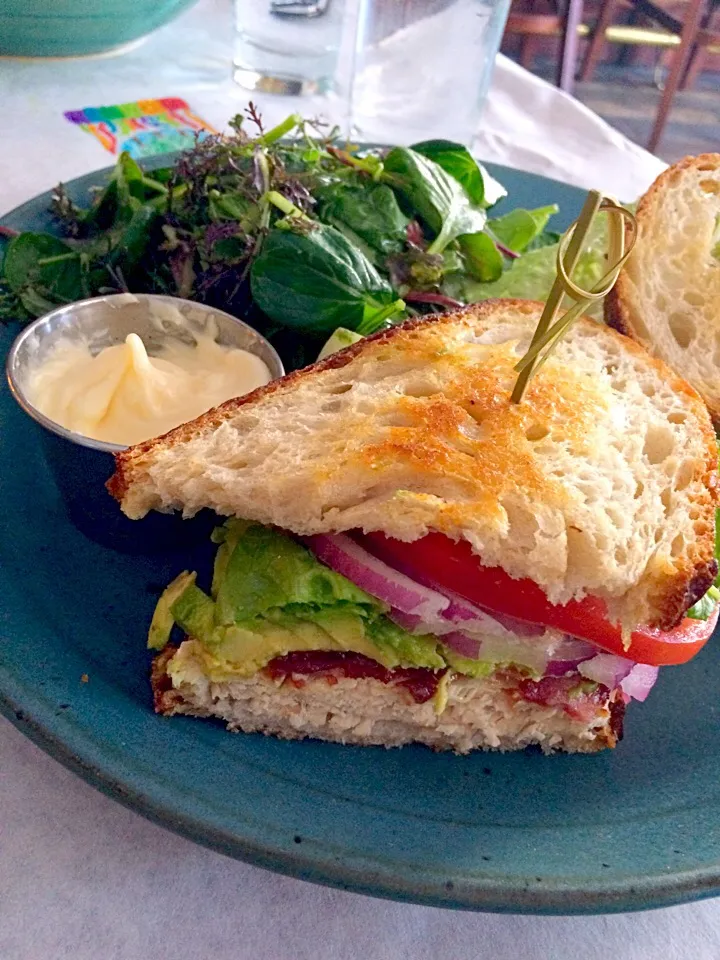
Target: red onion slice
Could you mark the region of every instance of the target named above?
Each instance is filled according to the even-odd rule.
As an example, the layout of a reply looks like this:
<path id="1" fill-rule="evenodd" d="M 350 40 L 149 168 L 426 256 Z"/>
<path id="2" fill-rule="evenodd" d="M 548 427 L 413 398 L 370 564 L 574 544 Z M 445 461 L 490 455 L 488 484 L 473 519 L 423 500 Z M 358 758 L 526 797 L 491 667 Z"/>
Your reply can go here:
<path id="1" fill-rule="evenodd" d="M 581 675 L 589 679 L 602 684 L 612 690 L 619 687 L 625 695 L 641 701 L 645 700 L 656 681 L 659 671 L 658 667 L 645 664 L 639 664 L 625 658 L 601 652 L 591 659 L 583 662 L 578 666 L 578 670 Z"/>
<path id="2" fill-rule="evenodd" d="M 345 534 L 317 535 L 304 538 L 306 544 L 320 561 L 349 579 L 359 587 L 401 613 L 414 615 L 422 618 L 426 631 L 444 635 L 449 620 L 450 627 L 462 625 L 463 629 L 475 633 L 501 635 L 511 633 L 521 636 L 538 636 L 544 633 L 545 627 L 505 618 L 505 624 L 499 619 L 451 592 L 421 584 L 380 560 L 353 539 Z"/>
<path id="3" fill-rule="evenodd" d="M 644 699 L 658 674 L 655 668 L 639 671 L 633 661 L 598 651 L 594 646 L 576 638 L 565 637 L 558 643 L 523 644 L 523 638 L 545 635 L 546 627 L 513 618 L 502 618 L 502 624 L 497 618 L 450 591 L 440 590 L 419 583 L 380 560 L 346 534 L 312 536 L 303 539 L 318 559 L 391 608 L 389 614 L 394 621 L 412 633 L 430 633 L 441 637 L 443 642 L 462 656 L 477 660 L 482 653 L 488 660 L 499 658 L 499 662 L 508 659 L 530 664 L 547 675 L 558 677 L 576 669 L 585 677 L 613 689 L 621 685 L 624 693 Z"/>
<path id="4" fill-rule="evenodd" d="M 320 561 L 347 578 L 360 588 L 385 603 L 403 613 L 416 615 L 426 621 L 439 617 L 448 606 L 448 600 L 437 592 L 422 586 L 375 557 L 345 534 L 331 535 L 316 535 L 305 538 L 305 542 Z"/>
<path id="5" fill-rule="evenodd" d="M 607 653 L 599 653 L 592 658 L 581 663 L 578 668 L 579 673 L 584 677 L 601 684 L 612 690 L 618 687 L 621 683 L 630 673 L 635 665 L 634 662 L 622 657 Z"/>
<path id="6" fill-rule="evenodd" d="M 650 691 L 656 682 L 659 671 L 659 667 L 646 664 L 635 664 L 629 674 L 622 680 L 620 685 L 624 694 L 641 702 L 645 701 Z"/>
<path id="7" fill-rule="evenodd" d="M 468 635 L 460 631 L 454 631 L 442 636 L 443 643 L 461 656 L 473 660 L 480 660 L 482 644 L 479 640 Z"/>
<path id="8" fill-rule="evenodd" d="M 471 628 L 476 621 L 479 629 L 487 630 L 489 626 L 498 624 L 507 631 L 517 636 L 541 636 L 547 628 L 540 624 L 534 624 L 506 615 L 488 611 L 471 603 L 453 592 L 434 584 L 431 587 L 449 600 L 449 606 L 443 615 L 457 623 L 462 623 L 465 628 Z"/>
<path id="9" fill-rule="evenodd" d="M 396 608 L 391 608 L 387 616 L 399 626 L 410 633 L 421 634 L 423 631 L 423 621 L 418 615 L 404 613 Z"/>

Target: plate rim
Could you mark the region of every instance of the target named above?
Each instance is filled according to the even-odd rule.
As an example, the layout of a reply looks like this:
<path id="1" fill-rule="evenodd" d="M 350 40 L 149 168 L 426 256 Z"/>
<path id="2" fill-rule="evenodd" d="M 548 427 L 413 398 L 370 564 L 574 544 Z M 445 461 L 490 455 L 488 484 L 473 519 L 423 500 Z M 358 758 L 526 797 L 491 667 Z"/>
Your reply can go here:
<path id="1" fill-rule="evenodd" d="M 459 910 L 538 915 L 584 915 L 654 909 L 714 896 L 720 893 L 720 860 L 700 868 L 624 876 L 604 883 L 597 878 L 586 878 L 581 888 L 576 883 L 544 882 L 510 889 L 506 878 L 435 880 L 428 874 L 411 879 L 368 859 L 348 858 L 334 864 L 326 857 L 304 853 L 300 845 L 293 849 L 240 837 L 231 831 L 215 827 L 154 795 L 158 788 L 152 781 L 144 794 L 130 787 L 100 763 L 101 746 L 86 735 L 74 733 L 63 719 L 48 713 L 39 694 L 14 689 L 11 674 L 0 685 L 0 712 L 13 726 L 54 759 L 97 790 L 154 823 L 200 845 L 252 865 L 325 886 L 390 900 Z M 490 171 L 502 179 L 503 171 L 584 193 L 581 188 L 548 177 L 504 165 L 483 161 Z M 23 217 L 51 194 L 49 190 L 28 199 L 0 217 L 0 222 Z M 81 175 L 66 182 L 67 186 L 107 177 L 114 167 L 108 166 Z M 172 154 L 148 158 L 142 164 L 150 169 L 168 162 Z M 7 673 L 0 665 L 0 680 Z"/>
<path id="2" fill-rule="evenodd" d="M 367 868 L 344 862 L 333 870 L 327 860 L 303 855 L 300 849 L 289 853 L 281 847 L 239 838 L 230 831 L 214 828 L 181 810 L 153 799 L 150 791 L 144 796 L 126 787 L 121 780 L 100 768 L 92 756 L 91 741 L 83 756 L 63 738 L 28 711 L 25 700 L 20 705 L 0 686 L 0 713 L 19 731 L 61 765 L 106 796 L 161 827 L 213 851 L 257 867 L 320 885 L 393 901 L 471 912 L 528 915 L 597 915 L 657 909 L 716 896 L 720 885 L 720 862 L 708 867 L 676 872 L 670 875 L 629 875 L 624 880 L 590 884 L 581 889 L 573 884 L 550 884 L 546 881 L 509 892 L 506 878 L 471 882 L 426 880 L 422 885 L 376 868 L 370 879 Z"/>

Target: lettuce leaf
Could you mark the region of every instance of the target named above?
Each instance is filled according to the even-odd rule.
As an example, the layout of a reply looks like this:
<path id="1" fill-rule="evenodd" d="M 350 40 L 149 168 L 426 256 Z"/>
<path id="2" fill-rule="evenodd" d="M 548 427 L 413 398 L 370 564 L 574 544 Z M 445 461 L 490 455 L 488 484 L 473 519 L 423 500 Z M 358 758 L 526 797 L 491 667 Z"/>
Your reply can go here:
<path id="1" fill-rule="evenodd" d="M 275 657 L 299 649 L 351 651 L 370 656 L 387 667 L 412 666 L 439 670 L 447 667 L 434 636 L 413 636 L 384 616 L 388 608 L 341 575 L 324 566 L 302 544 L 271 528 L 231 518 L 213 533 L 213 541 L 219 544 L 214 570 L 211 597 L 195 584 L 195 575 L 186 573 L 172 582 L 159 601 L 150 639 L 151 647 L 159 649 L 168 641 L 173 622 L 202 644 L 209 655 L 234 664 L 250 675 Z"/>
<path id="2" fill-rule="evenodd" d="M 383 613 L 383 605 L 345 578 L 319 563 L 307 549 L 292 539 L 268 527 L 231 520 L 225 524 L 226 536 L 225 545 L 232 545 L 232 552 L 216 570 L 215 581 L 216 623 L 225 625 L 267 615 L 269 611 L 279 609 L 292 610 L 299 607 L 318 608 L 342 605 L 355 607 L 361 616 Z"/>
<path id="3" fill-rule="evenodd" d="M 529 209 L 518 208 L 496 219 L 489 220 L 487 227 L 489 233 L 512 251 L 522 253 L 544 232 L 551 216 L 558 212 L 557 204 L 539 208 Z"/>
<path id="4" fill-rule="evenodd" d="M 706 621 L 711 617 L 718 601 L 720 601 L 720 573 L 718 573 L 713 584 L 704 595 L 684 615 L 688 618 Z M 715 559 L 720 562 L 720 508 L 716 508 L 715 517 Z"/>
<path id="5" fill-rule="evenodd" d="M 445 292 L 469 303 L 491 298 L 516 298 L 546 301 L 555 278 L 558 243 L 551 243 L 528 251 L 513 261 L 498 280 L 488 283 L 477 282 L 467 278 L 449 278 L 453 284 L 461 283 L 461 289 L 446 290 Z M 606 265 L 607 229 L 604 217 L 598 219 L 588 238 L 585 248 L 578 261 L 573 277 L 580 286 L 590 289 L 604 276 Z M 588 307 L 587 314 L 602 319 L 602 302 Z"/>
<path id="6" fill-rule="evenodd" d="M 720 598 L 720 590 L 715 586 L 711 586 L 707 592 L 684 614 L 687 618 L 706 621 L 711 617 Z"/>

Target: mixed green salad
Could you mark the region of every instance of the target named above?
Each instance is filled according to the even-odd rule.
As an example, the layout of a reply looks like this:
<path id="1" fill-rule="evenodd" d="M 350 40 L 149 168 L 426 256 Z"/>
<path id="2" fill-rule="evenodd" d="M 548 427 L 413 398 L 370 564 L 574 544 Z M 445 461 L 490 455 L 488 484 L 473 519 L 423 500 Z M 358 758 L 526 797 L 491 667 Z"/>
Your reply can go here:
<path id="1" fill-rule="evenodd" d="M 493 208 L 507 192 L 462 145 L 440 139 L 368 152 L 340 142 L 335 133 L 295 115 L 266 131 L 253 105 L 231 122 L 232 135 L 207 137 L 166 165 L 145 172 L 128 154 L 122 154 L 106 186 L 97 189 L 88 207 L 78 206 L 61 184 L 53 193 L 52 208 L 60 235 L 26 232 L 15 236 L 5 227 L 0 252 L 0 320 L 28 320 L 66 302 L 110 292 L 155 292 L 199 300 L 241 316 L 273 341 L 289 369 L 316 358 L 318 349 L 339 326 L 362 336 L 414 315 L 440 311 L 497 295 L 545 299 L 554 278 L 558 235 L 547 228 L 555 205 L 493 215 Z M 584 252 L 575 277 L 592 285 L 603 273 L 604 237 L 597 236 Z"/>

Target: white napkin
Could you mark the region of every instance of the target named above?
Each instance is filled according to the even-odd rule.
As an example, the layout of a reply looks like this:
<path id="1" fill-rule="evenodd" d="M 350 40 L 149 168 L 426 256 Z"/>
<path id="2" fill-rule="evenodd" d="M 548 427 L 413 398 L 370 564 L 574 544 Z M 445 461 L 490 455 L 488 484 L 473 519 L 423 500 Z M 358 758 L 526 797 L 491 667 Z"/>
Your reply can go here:
<path id="1" fill-rule="evenodd" d="M 641 914 L 579 918 L 482 915 L 393 903 L 303 883 L 227 859 L 162 830 L 106 798 L 60 767 L 0 718 L 0 957 L 4 960 L 609 960 L 716 960 L 720 955 L 720 900 Z"/>

